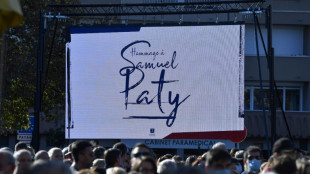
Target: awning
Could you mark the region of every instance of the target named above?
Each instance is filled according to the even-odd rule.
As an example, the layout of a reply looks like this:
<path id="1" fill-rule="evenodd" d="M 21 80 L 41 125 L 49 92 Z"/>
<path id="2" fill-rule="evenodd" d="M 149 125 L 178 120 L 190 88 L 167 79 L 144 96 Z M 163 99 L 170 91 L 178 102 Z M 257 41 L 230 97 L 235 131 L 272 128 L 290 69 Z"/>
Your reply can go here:
<path id="1" fill-rule="evenodd" d="M 285 114 L 291 134 L 294 138 L 299 138 L 303 139 L 310 138 L 310 128 L 308 127 L 310 124 L 310 112 L 286 112 Z M 253 137 L 251 138 L 260 137 L 265 137 L 264 119 L 262 111 L 248 111 L 246 112 L 245 113 L 245 125 L 247 129 L 247 137 Z M 289 137 L 288 131 L 286 126 L 285 121 L 281 112 L 277 112 L 276 121 L 276 136 L 279 137 Z M 269 137 L 270 137 L 270 114 L 267 110 L 267 121 Z"/>
<path id="2" fill-rule="evenodd" d="M 8 28 L 17 26 L 23 21 L 22 12 L 19 2 L 19 0 L 0 0 L 0 37 L 4 31 Z"/>

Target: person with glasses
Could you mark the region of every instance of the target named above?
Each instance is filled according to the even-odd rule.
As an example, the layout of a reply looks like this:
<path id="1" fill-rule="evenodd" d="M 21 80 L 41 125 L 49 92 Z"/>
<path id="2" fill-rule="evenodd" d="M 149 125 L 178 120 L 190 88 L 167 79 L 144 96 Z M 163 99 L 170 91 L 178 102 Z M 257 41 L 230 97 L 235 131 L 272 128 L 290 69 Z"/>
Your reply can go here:
<path id="1" fill-rule="evenodd" d="M 261 158 L 261 149 L 259 147 L 255 146 L 250 146 L 245 150 L 244 155 L 243 161 L 244 163 L 244 172 L 241 173 L 244 174 L 255 174 L 260 172 L 260 167 L 262 163 Z"/>
<path id="2" fill-rule="evenodd" d="M 137 143 L 133 148 L 131 152 L 131 166 L 133 166 L 133 163 L 134 165 L 136 159 L 144 156 L 149 156 L 153 158 L 153 160 L 155 160 L 156 162 L 155 155 L 154 156 L 153 151 L 146 145 L 142 143 Z"/>
<path id="3" fill-rule="evenodd" d="M 94 152 L 93 152 L 91 143 L 87 141 L 75 141 L 72 145 L 72 154 L 74 162 L 70 168 L 73 173 L 77 173 L 77 171 L 84 169 L 90 169 L 90 167 L 92 167 L 93 162 L 95 158 Z"/>

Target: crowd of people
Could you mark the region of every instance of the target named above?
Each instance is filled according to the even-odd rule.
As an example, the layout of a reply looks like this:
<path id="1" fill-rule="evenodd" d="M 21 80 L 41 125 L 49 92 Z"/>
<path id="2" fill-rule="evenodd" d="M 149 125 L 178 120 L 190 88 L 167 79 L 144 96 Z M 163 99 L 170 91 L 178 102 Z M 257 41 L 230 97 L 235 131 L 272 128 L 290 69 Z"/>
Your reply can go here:
<path id="1" fill-rule="evenodd" d="M 131 150 L 122 142 L 117 143 L 111 148 L 107 149 L 98 145 L 94 146 L 91 142 L 82 140 L 76 141 L 62 149 L 54 147 L 48 151 L 42 150 L 35 153 L 34 149 L 22 142 L 16 143 L 14 151 L 7 147 L 0 148 L 0 174 L 97 174 L 180 174 L 256 174 L 260 173 L 293 174 L 310 174 L 310 158 L 306 152 L 296 149 L 291 140 L 287 138 L 281 138 L 274 143 L 272 150 L 272 155 L 267 159 L 263 158 L 262 150 L 257 146 L 250 146 L 243 150 L 235 148 L 228 150 L 224 143 L 217 143 L 212 148 L 200 156 L 191 155 L 184 159 L 180 156 L 173 154 L 166 154 L 162 156 L 156 156 L 151 148 L 142 143 L 137 143 Z"/>

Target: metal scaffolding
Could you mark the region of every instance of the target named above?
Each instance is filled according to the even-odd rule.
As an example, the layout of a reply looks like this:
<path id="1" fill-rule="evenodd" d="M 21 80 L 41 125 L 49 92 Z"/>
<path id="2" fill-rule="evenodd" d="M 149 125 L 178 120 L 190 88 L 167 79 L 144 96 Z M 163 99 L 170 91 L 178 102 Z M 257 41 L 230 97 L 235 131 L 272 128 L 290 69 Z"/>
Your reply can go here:
<path id="1" fill-rule="evenodd" d="M 46 14 L 52 15 L 75 16 L 122 16 L 145 15 L 164 15 L 187 14 L 199 14 L 222 13 L 231 13 L 259 11 L 263 10 L 263 5 L 266 0 L 240 0 L 238 1 L 225 1 L 197 2 L 175 3 L 153 3 L 131 4 L 100 4 L 78 5 L 47 5 Z"/>
<path id="2" fill-rule="evenodd" d="M 271 120 L 272 129 L 271 134 L 272 143 L 275 137 L 275 114 L 274 93 L 273 85 L 274 79 L 273 64 L 274 60 L 272 44 L 272 37 L 271 33 L 272 29 L 271 16 L 271 6 L 264 8 L 265 0 L 236 0 L 232 1 L 228 0 L 225 1 L 213 0 L 204 1 L 206 2 L 194 2 L 184 1 L 184 3 L 162 3 L 118 4 L 101 4 L 67 5 L 59 4 L 61 5 L 47 5 L 45 9 L 41 11 L 40 22 L 41 20 L 40 29 L 40 42 L 39 53 L 37 59 L 37 88 L 35 100 L 35 129 L 33 133 L 33 145 L 37 151 L 39 148 L 39 117 L 41 109 L 41 103 L 42 93 L 41 89 L 42 73 L 43 69 L 42 64 L 44 57 L 44 34 L 46 31 L 46 18 L 54 18 L 62 19 L 60 18 L 87 17 L 125 16 L 170 15 L 206 14 L 221 14 L 238 13 L 253 14 L 265 12 L 266 16 L 266 23 L 268 34 L 268 55 L 270 79 L 271 100 L 270 101 L 272 119 Z M 70 122 L 67 128 L 70 129 Z"/>

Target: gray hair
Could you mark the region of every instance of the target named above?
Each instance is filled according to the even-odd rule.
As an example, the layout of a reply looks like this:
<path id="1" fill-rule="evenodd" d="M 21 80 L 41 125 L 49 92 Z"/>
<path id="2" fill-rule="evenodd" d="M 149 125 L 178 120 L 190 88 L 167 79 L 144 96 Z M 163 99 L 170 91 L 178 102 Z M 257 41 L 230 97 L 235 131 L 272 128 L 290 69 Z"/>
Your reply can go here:
<path id="1" fill-rule="evenodd" d="M 106 172 L 106 174 L 126 174 L 126 172 L 123 168 L 119 167 L 111 167 L 113 168 L 108 168 Z"/>
<path id="2" fill-rule="evenodd" d="M 49 157 L 51 158 L 54 152 L 56 151 L 60 151 L 63 155 L 64 157 L 63 151 L 62 153 L 62 149 L 55 147 L 53 148 L 51 148 L 48 152 Z"/>
<path id="3" fill-rule="evenodd" d="M 22 149 L 18 151 L 15 151 L 14 155 L 13 155 L 16 160 L 18 161 L 18 159 L 19 159 L 21 155 L 25 153 L 29 155 L 32 160 L 33 157 L 30 151 L 25 149 Z"/>
<path id="4" fill-rule="evenodd" d="M 65 164 L 61 162 L 56 161 L 38 160 L 33 163 L 29 170 L 29 174 L 72 174 L 71 170 Z"/>
<path id="5" fill-rule="evenodd" d="M 2 155 L 6 156 L 7 159 L 9 164 L 14 164 L 15 166 L 15 159 L 12 153 L 13 152 L 11 152 L 7 150 L 0 150 L 0 155 Z"/>
<path id="6" fill-rule="evenodd" d="M 44 159 L 44 155 L 45 153 L 47 156 L 49 158 L 44 160 L 48 160 L 50 158 L 47 152 L 48 151 L 42 150 L 41 150 L 37 152 L 34 157 L 34 160 Z"/>
<path id="7" fill-rule="evenodd" d="M 157 168 L 157 173 L 160 174 L 171 174 L 175 173 L 177 169 L 177 165 L 176 164 L 173 160 L 169 159 L 167 159 L 159 163 L 158 167 Z"/>
<path id="8" fill-rule="evenodd" d="M 11 148 L 7 147 L 4 147 L 0 149 L 1 150 L 5 150 L 10 152 L 13 153 L 13 150 Z"/>
<path id="9" fill-rule="evenodd" d="M 93 162 L 93 167 L 97 167 L 104 168 L 105 164 L 105 160 L 103 159 L 95 159 Z"/>

